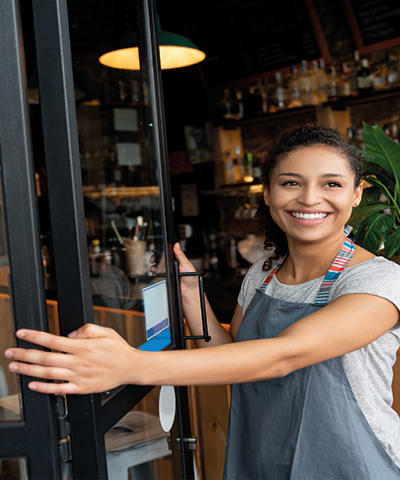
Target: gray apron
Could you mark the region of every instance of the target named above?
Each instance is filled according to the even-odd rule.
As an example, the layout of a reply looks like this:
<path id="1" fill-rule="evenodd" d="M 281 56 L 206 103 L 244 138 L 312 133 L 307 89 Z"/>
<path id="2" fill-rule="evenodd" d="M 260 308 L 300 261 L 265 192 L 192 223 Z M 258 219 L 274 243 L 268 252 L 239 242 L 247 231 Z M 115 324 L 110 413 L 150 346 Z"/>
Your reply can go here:
<path id="1" fill-rule="evenodd" d="M 293 372 L 282 378 L 233 385 L 224 476 L 225 480 L 262 480 L 266 479 L 281 480 L 400 480 L 400 470 L 385 450 L 368 423 L 357 402 L 344 369 L 341 356 Z M 237 335 L 237 342 L 274 337 L 293 323 L 319 310 L 325 305 L 296 303 L 273 298 L 256 288 L 256 293 L 246 311 Z M 325 277 L 321 285 L 318 297 L 328 298 L 329 294 Z"/>

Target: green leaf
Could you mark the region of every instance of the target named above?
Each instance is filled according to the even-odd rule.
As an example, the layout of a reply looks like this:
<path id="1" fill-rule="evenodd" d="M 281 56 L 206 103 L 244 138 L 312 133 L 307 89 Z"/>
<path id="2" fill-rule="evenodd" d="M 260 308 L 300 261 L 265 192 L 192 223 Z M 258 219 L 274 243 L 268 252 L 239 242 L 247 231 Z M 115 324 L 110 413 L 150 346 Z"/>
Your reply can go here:
<path id="1" fill-rule="evenodd" d="M 390 198 L 388 198 L 388 195 L 386 191 L 385 190 L 385 186 L 387 189 L 387 187 L 383 182 L 376 178 L 372 177 L 367 177 L 366 176 L 365 181 L 371 185 L 379 186 L 380 187 L 382 192 L 390 202 Z M 389 189 L 389 193 L 391 193 L 390 191 Z"/>
<path id="2" fill-rule="evenodd" d="M 383 192 L 380 186 L 375 186 L 367 188 L 363 189 L 362 198 L 359 207 L 363 206 L 367 204 L 376 203 L 378 203 L 381 196 Z"/>
<path id="3" fill-rule="evenodd" d="M 391 216 L 381 213 L 376 213 L 364 219 L 357 229 L 355 236 L 355 243 L 359 245 L 374 254 L 376 254 L 389 236 L 391 230 L 394 226 L 394 221 Z"/>
<path id="4" fill-rule="evenodd" d="M 360 204 L 360 206 L 354 209 L 348 223 L 355 229 L 363 220 L 384 209 L 389 208 L 389 205 L 385 203 L 373 203 L 371 204 L 366 204 L 364 205 Z"/>
<path id="5" fill-rule="evenodd" d="M 393 175 L 397 183 L 400 181 L 400 144 L 398 144 L 392 139 L 386 135 L 380 127 L 376 126 L 372 126 L 364 124 L 363 133 L 363 140 L 367 153 L 375 157 L 374 162 L 383 168 L 388 173 Z"/>
<path id="6" fill-rule="evenodd" d="M 385 257 L 388 258 L 392 256 L 397 253 L 400 249 L 400 228 L 396 228 L 398 229 L 388 237 L 385 243 Z"/>
<path id="7" fill-rule="evenodd" d="M 363 177 L 368 183 L 368 177 L 367 179 L 366 175 L 373 175 L 375 176 L 393 192 L 394 192 L 395 186 L 395 180 L 393 176 L 389 176 L 383 169 L 376 164 L 374 163 L 368 163 L 364 165 L 365 176 Z"/>

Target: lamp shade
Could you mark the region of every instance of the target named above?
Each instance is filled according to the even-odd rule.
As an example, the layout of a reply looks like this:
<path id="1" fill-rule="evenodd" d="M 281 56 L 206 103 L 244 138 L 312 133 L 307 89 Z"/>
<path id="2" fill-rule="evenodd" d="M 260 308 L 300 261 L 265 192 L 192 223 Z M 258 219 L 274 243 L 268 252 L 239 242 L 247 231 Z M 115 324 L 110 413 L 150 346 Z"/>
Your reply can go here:
<path id="1" fill-rule="evenodd" d="M 158 29 L 160 49 L 160 59 L 161 69 L 168 69 L 179 68 L 192 65 L 203 61 L 206 57 L 205 53 L 198 49 L 190 40 L 183 36 L 161 30 L 160 23 L 158 20 Z M 133 34 L 130 45 L 104 54 L 99 58 L 99 62 L 104 65 L 113 68 L 133 70 L 140 70 L 139 52 L 138 45 L 137 36 Z"/>

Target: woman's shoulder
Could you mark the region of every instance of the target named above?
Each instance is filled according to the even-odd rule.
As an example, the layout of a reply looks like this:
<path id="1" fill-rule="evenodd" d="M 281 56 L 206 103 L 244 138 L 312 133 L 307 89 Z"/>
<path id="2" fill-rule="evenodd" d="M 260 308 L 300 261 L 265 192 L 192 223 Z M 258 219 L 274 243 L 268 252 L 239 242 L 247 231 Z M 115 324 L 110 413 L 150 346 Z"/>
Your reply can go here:
<path id="1" fill-rule="evenodd" d="M 373 257 L 346 268 L 339 277 L 332 292 L 333 299 L 345 294 L 360 293 L 369 294 L 382 297 L 387 299 L 396 305 L 400 309 L 400 266 L 394 262 L 381 256 L 373 256 Z"/>

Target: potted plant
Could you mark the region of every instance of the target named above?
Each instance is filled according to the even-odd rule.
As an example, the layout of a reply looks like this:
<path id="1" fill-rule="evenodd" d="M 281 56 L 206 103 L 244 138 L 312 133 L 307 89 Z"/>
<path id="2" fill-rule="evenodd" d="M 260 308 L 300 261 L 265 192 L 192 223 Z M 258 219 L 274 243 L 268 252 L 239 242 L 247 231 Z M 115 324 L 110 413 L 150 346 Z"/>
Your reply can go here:
<path id="1" fill-rule="evenodd" d="M 363 179 L 366 183 L 360 205 L 353 210 L 349 223 L 354 229 L 354 242 L 374 254 L 378 253 L 384 245 L 384 256 L 400 263 L 400 145 L 386 135 L 380 127 L 363 124 L 363 140 L 365 151 L 359 150 L 363 156 L 365 174 Z"/>

